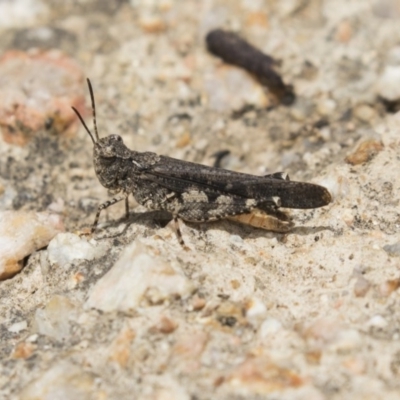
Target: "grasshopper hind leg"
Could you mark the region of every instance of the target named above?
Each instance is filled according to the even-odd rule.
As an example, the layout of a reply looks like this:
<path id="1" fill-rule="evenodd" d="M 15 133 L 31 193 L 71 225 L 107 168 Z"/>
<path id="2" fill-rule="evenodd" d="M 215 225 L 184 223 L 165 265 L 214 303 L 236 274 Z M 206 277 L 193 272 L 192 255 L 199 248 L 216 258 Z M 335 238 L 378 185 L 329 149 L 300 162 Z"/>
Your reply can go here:
<path id="1" fill-rule="evenodd" d="M 255 209 L 250 212 L 229 217 L 227 219 L 249 225 L 253 227 L 275 232 L 282 233 L 287 233 L 292 229 L 294 225 L 289 216 L 281 211 L 276 210 L 272 211 L 272 210 L 267 213 L 264 211 L 259 209 Z"/>

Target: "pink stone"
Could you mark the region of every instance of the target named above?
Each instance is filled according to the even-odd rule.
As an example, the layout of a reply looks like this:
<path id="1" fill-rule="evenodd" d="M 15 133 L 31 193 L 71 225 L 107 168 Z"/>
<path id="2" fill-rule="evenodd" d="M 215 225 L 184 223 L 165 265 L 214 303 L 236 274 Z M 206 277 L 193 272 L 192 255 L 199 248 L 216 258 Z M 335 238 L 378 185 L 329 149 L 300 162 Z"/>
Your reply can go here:
<path id="1" fill-rule="evenodd" d="M 83 82 L 84 78 L 82 70 L 75 61 L 57 50 L 47 51 L 34 50 L 27 52 L 12 50 L 5 53 L 0 59 L 0 125 L 4 140 L 9 143 L 20 145 L 25 145 L 38 130 L 50 128 L 52 132 L 74 134 L 79 126 L 71 107 L 72 105 L 85 115 L 84 87 Z"/>

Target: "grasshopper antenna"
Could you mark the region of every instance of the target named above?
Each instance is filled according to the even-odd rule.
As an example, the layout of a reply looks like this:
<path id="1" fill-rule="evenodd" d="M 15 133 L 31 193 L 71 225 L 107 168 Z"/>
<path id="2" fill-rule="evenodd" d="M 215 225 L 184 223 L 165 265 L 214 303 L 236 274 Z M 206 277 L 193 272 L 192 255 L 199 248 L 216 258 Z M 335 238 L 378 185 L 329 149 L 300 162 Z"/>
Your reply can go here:
<path id="1" fill-rule="evenodd" d="M 95 131 L 95 135 L 98 142 L 99 141 L 99 137 L 98 132 L 96 120 L 96 112 L 94 96 L 92 86 L 90 81 L 88 77 L 87 80 L 87 81 L 89 89 L 91 100 L 92 107 L 93 121 Z"/>
<path id="2" fill-rule="evenodd" d="M 95 130 L 95 136 L 97 140 L 98 141 L 99 141 L 99 137 L 97 128 L 96 117 L 96 113 L 94 97 L 92 86 L 90 81 L 88 77 L 87 79 L 91 100 L 92 108 L 93 122 Z M 93 143 L 94 144 L 98 143 L 94 140 L 94 138 L 91 132 L 87 126 L 83 118 L 79 112 L 74 106 L 71 107 L 75 113 L 78 117 L 85 129 L 91 138 L 91 139 Z"/>

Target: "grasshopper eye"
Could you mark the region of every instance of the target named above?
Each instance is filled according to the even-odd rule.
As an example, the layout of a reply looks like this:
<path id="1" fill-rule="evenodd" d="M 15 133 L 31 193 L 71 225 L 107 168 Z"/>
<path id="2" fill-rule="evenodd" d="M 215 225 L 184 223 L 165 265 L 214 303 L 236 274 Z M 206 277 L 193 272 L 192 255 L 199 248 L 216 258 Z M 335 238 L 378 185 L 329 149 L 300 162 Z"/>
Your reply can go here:
<path id="1" fill-rule="evenodd" d="M 118 135 L 110 135 L 110 138 L 114 141 L 116 141 L 121 142 L 122 140 L 122 138 Z"/>

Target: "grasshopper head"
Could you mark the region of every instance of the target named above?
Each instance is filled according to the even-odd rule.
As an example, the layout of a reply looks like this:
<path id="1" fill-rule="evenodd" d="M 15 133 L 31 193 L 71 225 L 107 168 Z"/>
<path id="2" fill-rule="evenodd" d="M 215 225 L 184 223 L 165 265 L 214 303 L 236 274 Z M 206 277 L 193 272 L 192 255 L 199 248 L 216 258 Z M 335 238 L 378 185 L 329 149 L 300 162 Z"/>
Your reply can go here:
<path id="1" fill-rule="evenodd" d="M 94 168 L 97 176 L 101 184 L 106 188 L 116 190 L 121 188 L 121 183 L 123 180 L 126 173 L 127 164 L 126 161 L 130 155 L 130 151 L 123 142 L 122 138 L 118 135 L 110 135 L 100 139 L 94 144 L 93 155 Z"/>
<path id="2" fill-rule="evenodd" d="M 130 156 L 130 151 L 123 142 L 122 138 L 118 135 L 110 135 L 103 138 L 99 138 L 96 120 L 96 111 L 93 90 L 89 79 L 87 79 L 92 104 L 92 108 L 94 131 L 94 136 L 87 126 L 79 112 L 73 107 L 72 108 L 80 120 L 85 129 L 89 135 L 94 145 L 93 154 L 93 161 L 96 174 L 101 184 L 108 189 L 119 190 L 121 187 L 121 180 L 125 174 L 124 161 Z"/>
<path id="3" fill-rule="evenodd" d="M 120 156 L 126 147 L 123 142 L 122 138 L 118 135 L 113 134 L 108 136 L 104 138 L 99 139 L 94 145 L 94 156 L 104 158 L 111 158 L 115 157 Z"/>

